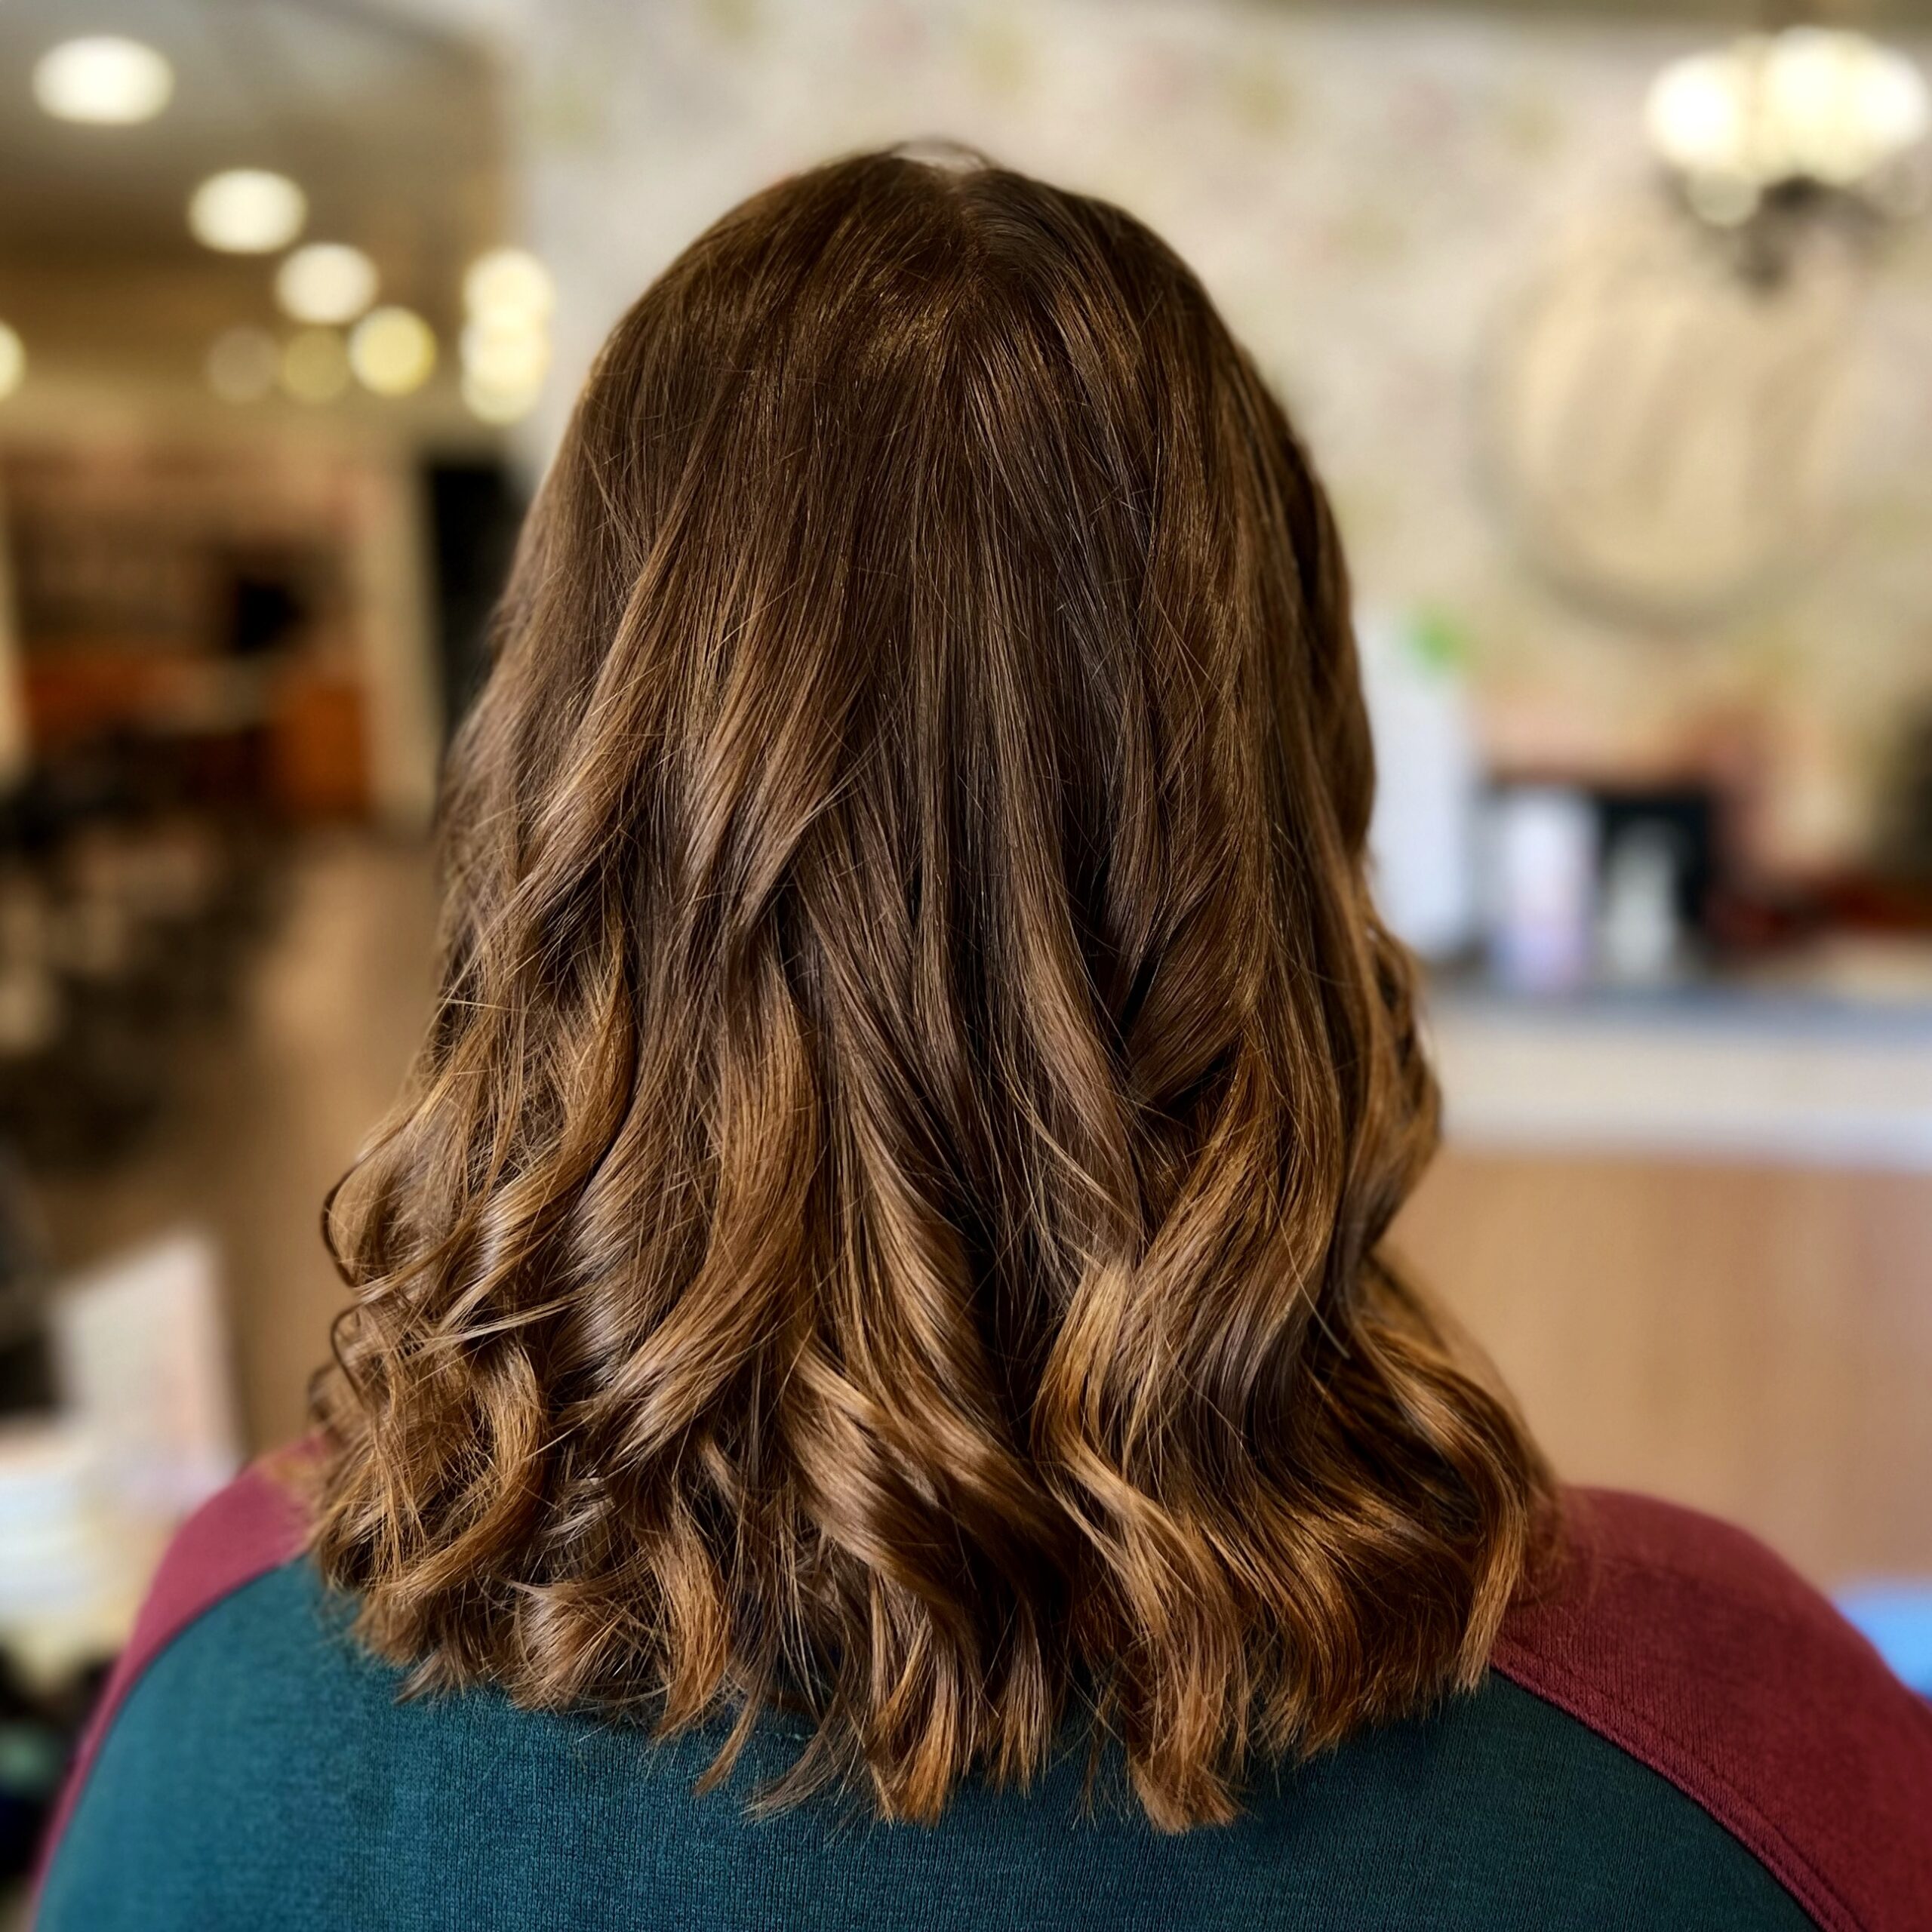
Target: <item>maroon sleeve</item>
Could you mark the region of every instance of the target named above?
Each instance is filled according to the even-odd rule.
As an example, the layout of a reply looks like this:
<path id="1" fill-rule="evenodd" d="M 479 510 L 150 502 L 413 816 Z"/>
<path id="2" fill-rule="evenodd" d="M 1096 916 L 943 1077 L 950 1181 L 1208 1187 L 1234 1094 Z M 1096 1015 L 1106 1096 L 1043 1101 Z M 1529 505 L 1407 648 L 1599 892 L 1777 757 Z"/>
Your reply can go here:
<path id="1" fill-rule="evenodd" d="M 41 1848 L 40 1872 L 43 1877 L 116 1713 L 147 1666 L 177 1635 L 219 1601 L 298 1554 L 306 1538 L 307 1520 L 290 1477 L 306 1450 L 298 1449 L 253 1465 L 189 1517 L 169 1545 L 136 1619 L 135 1626 L 92 1712 Z"/>
<path id="2" fill-rule="evenodd" d="M 1744 1532 L 1692 1512 L 1630 1494 L 1580 1491 L 1570 1495 L 1571 1549 L 1548 1587 L 1511 1613 L 1493 1662 L 1497 1672 L 1580 1721 L 1668 1779 L 1744 1842 L 1821 1925 L 1841 1932 L 1921 1932 L 1932 1926 L 1932 1708 L 1899 1683 L 1869 1644 L 1790 1568 Z"/>

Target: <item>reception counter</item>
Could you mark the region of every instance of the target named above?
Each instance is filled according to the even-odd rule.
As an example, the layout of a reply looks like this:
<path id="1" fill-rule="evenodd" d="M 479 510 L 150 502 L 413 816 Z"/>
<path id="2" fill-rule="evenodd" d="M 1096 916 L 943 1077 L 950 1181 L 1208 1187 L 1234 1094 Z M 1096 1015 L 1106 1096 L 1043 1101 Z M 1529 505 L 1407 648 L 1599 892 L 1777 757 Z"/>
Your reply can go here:
<path id="1" fill-rule="evenodd" d="M 1445 1095 L 1447 1131 L 1460 1146 L 1491 1151 L 1663 1155 L 1932 1174 L 1932 1003 L 1792 989 L 1709 985 L 1663 992 L 1534 1002 L 1453 991 L 1430 1002 L 1428 1029 Z"/>

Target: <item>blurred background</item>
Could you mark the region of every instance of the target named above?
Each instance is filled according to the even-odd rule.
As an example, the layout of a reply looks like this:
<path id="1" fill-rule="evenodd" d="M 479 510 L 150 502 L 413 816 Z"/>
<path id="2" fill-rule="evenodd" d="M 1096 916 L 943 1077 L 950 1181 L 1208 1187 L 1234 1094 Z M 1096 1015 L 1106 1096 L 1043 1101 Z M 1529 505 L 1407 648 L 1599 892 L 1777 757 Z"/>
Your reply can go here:
<path id="1" fill-rule="evenodd" d="M 942 135 L 1129 206 L 1192 260 L 1306 430 L 1350 542 L 1384 786 L 1374 838 L 1386 910 L 1430 963 L 1429 1022 L 1447 1093 L 1447 1149 L 1398 1228 L 1400 1245 L 1496 1359 L 1565 1476 L 1647 1487 L 1739 1518 L 1841 1597 L 1909 1673 L 1932 1676 L 1921 1596 L 1932 1552 L 1932 0 L 1772 8 L 1638 0 L 1321 7 L 1242 0 L 8 0 L 0 29 L 0 1866 L 19 1868 L 92 1675 L 114 1651 L 168 1527 L 251 1452 L 296 1434 L 339 1291 L 315 1233 L 319 1199 L 390 1100 L 428 1010 L 435 903 L 426 838 L 444 738 L 478 678 L 480 626 L 578 379 L 614 316 L 689 238 L 746 192 L 833 152 Z"/>

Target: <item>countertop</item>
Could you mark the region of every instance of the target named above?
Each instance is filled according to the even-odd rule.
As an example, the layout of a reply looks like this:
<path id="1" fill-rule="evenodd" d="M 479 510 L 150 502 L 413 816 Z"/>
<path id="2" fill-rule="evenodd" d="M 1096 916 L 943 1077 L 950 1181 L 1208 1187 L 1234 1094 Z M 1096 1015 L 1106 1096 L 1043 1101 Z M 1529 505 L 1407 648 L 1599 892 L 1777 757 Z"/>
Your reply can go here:
<path id="1" fill-rule="evenodd" d="M 1932 1173 L 1932 945 L 1862 943 L 1823 948 L 1771 971 L 1690 979 L 1663 986 L 1535 998 L 1505 994 L 1472 977 L 1449 976 L 1431 985 L 1425 1001 L 1426 1024 L 1445 1097 L 1445 1132 L 1452 1145 L 1526 1152 L 1639 1153 Z"/>

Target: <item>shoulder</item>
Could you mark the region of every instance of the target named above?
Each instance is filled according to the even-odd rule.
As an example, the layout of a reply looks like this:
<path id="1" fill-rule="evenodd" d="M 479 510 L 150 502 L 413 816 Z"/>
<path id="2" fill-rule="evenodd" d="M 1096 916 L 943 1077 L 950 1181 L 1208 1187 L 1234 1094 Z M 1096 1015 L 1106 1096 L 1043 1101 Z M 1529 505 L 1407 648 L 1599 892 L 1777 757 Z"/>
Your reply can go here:
<path id="1" fill-rule="evenodd" d="M 306 1447 L 299 1446 L 256 1462 L 192 1513 L 172 1539 L 156 1571 L 130 1638 L 101 1700 L 107 1713 L 161 1651 L 192 1622 L 246 1583 L 296 1557 L 305 1546 L 309 1527 L 301 1483 L 309 1456 Z"/>
<path id="2" fill-rule="evenodd" d="M 301 1484 L 309 1460 L 307 1447 L 299 1445 L 254 1463 L 191 1515 L 169 1543 L 143 1603 L 123 1661 L 137 1669 L 189 1622 L 248 1581 L 298 1555 L 305 1546 L 309 1524 Z"/>
<path id="3" fill-rule="evenodd" d="M 51 1823 L 42 1852 L 42 1876 L 50 1866 L 111 1729 L 152 1665 L 186 1629 L 251 1583 L 293 1560 L 305 1547 L 309 1524 L 300 1488 L 309 1451 L 300 1445 L 254 1463 L 191 1515 L 171 1540 L 156 1571 L 128 1640 L 95 1705 Z"/>
<path id="4" fill-rule="evenodd" d="M 1576 1491 L 1567 1497 L 1567 1547 L 1544 1586 L 1512 1611 L 1492 1660 L 1497 1672 L 1578 1719 L 1675 1784 L 1747 1845 L 1823 1926 L 1866 1932 L 1932 1922 L 1932 1708 L 1899 1684 L 1866 1641 L 1789 1566 L 1743 1531 L 1692 1511 L 1616 1491 Z"/>

